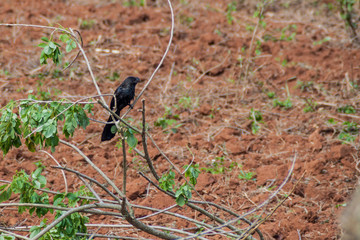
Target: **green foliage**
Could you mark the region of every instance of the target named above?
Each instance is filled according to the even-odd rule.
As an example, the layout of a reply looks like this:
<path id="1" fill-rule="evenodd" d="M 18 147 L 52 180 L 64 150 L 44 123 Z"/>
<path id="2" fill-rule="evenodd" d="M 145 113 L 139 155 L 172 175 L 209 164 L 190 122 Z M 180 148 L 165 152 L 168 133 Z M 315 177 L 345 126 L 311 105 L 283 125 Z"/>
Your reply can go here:
<path id="1" fill-rule="evenodd" d="M 60 63 L 60 60 L 61 52 L 59 48 L 61 47 L 58 43 L 54 42 L 46 37 L 42 37 L 41 40 L 44 42 L 37 45 L 42 48 L 43 48 L 40 58 L 40 64 L 47 64 L 47 59 L 51 58 L 56 65 Z"/>
<path id="2" fill-rule="evenodd" d="M 290 98 L 289 97 L 285 100 L 283 101 L 277 100 L 279 99 L 274 99 L 273 102 L 273 106 L 276 107 L 278 106 L 286 110 L 287 110 L 291 108 L 292 108 L 292 102 Z"/>
<path id="3" fill-rule="evenodd" d="M 154 124 L 155 126 L 159 126 L 163 129 L 167 128 L 167 127 L 172 125 L 176 123 L 177 121 L 174 119 L 169 119 L 165 117 L 161 117 L 157 119 Z M 175 131 L 176 133 L 176 129 L 172 129 L 174 133 Z"/>
<path id="4" fill-rule="evenodd" d="M 6 76 L 10 76 L 10 72 L 6 69 L 2 70 L 1 68 L 0 72 L 0 76 L 3 76 L 1 75 Z"/>
<path id="5" fill-rule="evenodd" d="M 196 165 L 191 165 L 189 166 L 185 165 L 184 168 L 186 168 L 185 175 L 185 177 L 189 178 L 190 186 L 187 182 L 181 185 L 175 192 L 176 202 L 179 206 L 181 206 L 185 205 L 192 196 L 191 192 L 193 188 L 196 184 L 197 183 L 197 179 L 201 171 L 199 169 L 199 164 L 194 164 Z"/>
<path id="6" fill-rule="evenodd" d="M 13 180 L 11 183 L 0 186 L 0 202 L 8 201 L 11 198 L 12 194 L 18 194 L 20 199 L 19 203 L 33 203 L 49 205 L 49 197 L 47 193 L 38 191 L 46 187 L 46 177 L 42 174 L 45 168 L 40 162 L 36 163 L 37 168 L 30 175 L 26 174 L 24 170 L 19 171 L 13 176 Z M 88 218 L 78 213 L 70 215 L 64 219 L 49 232 L 44 235 L 41 239 L 81 239 L 81 237 L 74 236 L 79 232 L 86 233 L 87 230 L 84 224 L 88 222 Z M 86 191 L 83 185 L 78 192 L 72 193 L 60 193 L 54 196 L 53 203 L 54 206 L 69 207 L 74 207 L 80 204 L 80 205 L 89 204 L 89 200 L 78 198 L 81 196 L 93 196 L 90 192 Z M 53 210 L 49 208 L 24 206 L 19 206 L 18 210 L 20 214 L 27 210 L 31 216 L 34 212 L 39 218 L 49 213 L 54 214 Z M 44 219 L 39 226 L 33 226 L 30 230 L 31 234 L 30 237 L 33 237 L 41 231 L 46 225 L 46 219 Z M 55 211 L 55 219 L 61 216 L 62 211 Z"/>
<path id="7" fill-rule="evenodd" d="M 295 24 L 291 24 L 281 29 L 277 29 L 275 30 L 280 31 L 280 37 L 276 37 L 270 34 L 265 34 L 263 37 L 264 41 L 271 41 L 275 42 L 280 41 L 291 41 L 295 39 L 296 35 L 297 25 Z"/>
<path id="8" fill-rule="evenodd" d="M 303 92 L 312 90 L 314 86 L 314 83 L 311 81 L 305 82 L 298 80 L 295 87 L 298 88 L 300 88 Z"/>
<path id="9" fill-rule="evenodd" d="M 265 94 L 271 99 L 273 99 L 275 96 L 276 95 L 275 92 L 270 92 L 270 91 Z"/>
<path id="10" fill-rule="evenodd" d="M 76 43 L 68 34 L 64 33 L 59 36 L 59 38 L 62 42 L 66 44 L 66 52 L 70 52 L 77 47 L 77 44 Z"/>
<path id="11" fill-rule="evenodd" d="M 20 101 L 18 113 L 14 113 L 15 102 L 10 102 L 6 107 L 1 110 L 0 125 L 0 147 L 5 156 L 13 146 L 17 148 L 21 146 L 21 138 L 26 136 L 25 143 L 29 150 L 33 152 L 36 150 L 36 146 L 45 147 L 51 147 L 51 150 L 54 151 L 59 142 L 58 131 L 58 121 L 64 121 L 64 123 L 62 131 L 67 138 L 73 135 L 76 128 L 81 127 L 85 129 L 89 124 L 89 120 L 84 110 L 86 110 L 91 113 L 92 106 L 86 105 L 84 108 L 79 105 L 74 105 L 69 103 L 57 102 L 53 102 L 45 104 L 41 104 L 33 101 L 34 96 L 30 95 L 28 100 Z"/>
<path id="12" fill-rule="evenodd" d="M 52 36 L 51 34 L 50 39 L 46 37 L 42 37 L 41 39 L 43 42 L 38 45 L 39 47 L 43 48 L 43 49 L 40 56 L 40 64 L 47 64 L 47 59 L 52 59 L 52 60 L 57 66 L 60 62 L 60 61 L 62 54 L 60 50 L 61 45 L 53 40 L 53 34 Z M 76 48 L 77 46 L 76 42 L 74 41 L 70 35 L 64 32 L 59 36 L 60 41 L 61 41 L 66 44 L 66 52 L 69 52 Z"/>
<path id="13" fill-rule="evenodd" d="M 127 7 L 141 7 L 146 6 L 146 0 L 129 0 L 124 2 L 123 1 L 123 5 Z"/>
<path id="14" fill-rule="evenodd" d="M 311 99 L 306 99 L 305 102 L 305 106 L 303 110 L 305 113 L 309 112 L 313 112 L 317 109 L 316 108 L 317 103 Z"/>
<path id="15" fill-rule="evenodd" d="M 192 194 L 191 192 L 192 188 L 192 187 L 186 184 L 184 184 L 179 188 L 177 189 L 175 193 L 176 201 L 177 204 L 182 207 L 183 206 L 187 203 L 190 198 L 191 200 Z"/>
<path id="16" fill-rule="evenodd" d="M 235 1 L 231 2 L 230 2 L 227 7 L 226 12 L 226 17 L 228 24 L 232 24 L 234 20 L 234 16 L 233 18 L 232 13 L 236 11 L 237 10 L 237 6 Z"/>
<path id="17" fill-rule="evenodd" d="M 354 8 L 353 7 L 357 0 L 337 0 L 338 4 L 339 2 L 340 10 L 340 15 L 343 20 L 345 20 L 346 25 L 348 26 L 357 28 L 357 24 L 356 23 L 352 21 L 352 16 Z"/>
<path id="18" fill-rule="evenodd" d="M 15 240 L 15 237 L 10 235 L 7 235 L 3 233 L 1 233 L 0 236 L 0 240 Z"/>
<path id="19" fill-rule="evenodd" d="M 228 167 L 225 166 L 225 157 L 223 156 L 221 157 L 216 157 L 208 167 L 204 167 L 200 169 L 203 170 L 212 174 L 221 174 L 227 172 L 225 171 L 230 171 L 239 164 L 235 163 L 237 162 L 231 162 L 230 166 Z"/>
<path id="20" fill-rule="evenodd" d="M 184 14 L 180 14 L 179 17 L 179 21 L 180 23 L 189 27 L 192 22 L 194 21 L 194 18 L 190 16 L 188 16 Z"/>
<path id="21" fill-rule="evenodd" d="M 191 165 L 189 166 L 185 165 L 184 168 L 186 168 L 185 177 L 188 177 L 191 184 L 195 186 L 197 182 L 197 179 L 200 173 L 199 166 L 199 164 L 194 164 L 196 165 Z"/>
<path id="22" fill-rule="evenodd" d="M 13 181 L 9 184 L 2 185 L 0 188 L 0 202 L 6 201 L 10 199 L 13 193 L 16 194 L 20 194 L 20 203 L 34 203 L 49 204 L 49 197 L 47 193 L 43 193 L 39 194 L 35 191 L 46 186 L 46 178 L 40 174 L 44 171 L 44 166 L 39 162 L 36 163 L 37 168 L 31 175 L 27 175 L 24 170 L 18 171 L 13 177 Z M 23 206 L 19 206 L 18 209 L 19 213 L 21 213 L 28 209 L 31 215 L 35 212 L 38 217 L 44 216 L 48 212 L 54 212 L 46 208 L 34 207 Z"/>
<path id="23" fill-rule="evenodd" d="M 355 89 L 359 89 L 359 85 L 352 81 L 350 81 L 350 83 L 351 87 Z"/>
<path id="24" fill-rule="evenodd" d="M 328 36 L 324 38 L 323 39 L 318 41 L 314 41 L 313 44 L 313 45 L 317 46 L 315 45 L 322 45 L 323 43 L 331 41 L 331 37 Z"/>
<path id="25" fill-rule="evenodd" d="M 281 63 L 282 66 L 285 67 L 287 66 L 288 62 L 288 60 L 286 58 L 284 59 L 283 60 Z"/>
<path id="26" fill-rule="evenodd" d="M 260 111 L 255 111 L 252 107 L 251 110 L 249 114 L 249 119 L 252 120 L 251 125 L 252 133 L 255 134 L 260 130 L 260 123 L 263 123 L 263 119 L 262 114 Z"/>
<path id="27" fill-rule="evenodd" d="M 297 26 L 296 24 L 292 24 L 287 26 L 282 29 L 281 30 L 281 34 L 279 40 L 282 41 L 290 41 L 294 40 L 296 35 Z"/>
<path id="28" fill-rule="evenodd" d="M 339 139 L 343 141 L 343 143 L 349 143 L 354 142 L 357 137 L 359 134 L 359 130 L 360 130 L 357 123 L 355 122 L 351 122 L 345 121 L 343 124 L 344 127 L 343 128 L 338 136 Z"/>
<path id="29" fill-rule="evenodd" d="M 80 18 L 79 20 L 78 18 L 78 22 L 80 26 L 80 29 L 90 29 L 95 25 L 96 21 L 91 19 L 89 20 L 84 20 Z"/>
<path id="30" fill-rule="evenodd" d="M 189 96 L 185 96 L 181 98 L 180 98 L 177 105 L 176 103 L 174 106 L 177 108 L 180 108 L 187 109 L 191 110 L 198 106 L 198 102 L 199 100 L 197 97 L 195 100 L 191 97 Z"/>
<path id="31" fill-rule="evenodd" d="M 17 148 L 21 146 L 21 123 L 19 119 L 17 114 L 13 112 L 13 102 L 10 102 L 7 108 L 2 109 L 1 113 L 0 122 L 0 147 L 3 152 L 4 155 L 6 155 L 10 149 L 14 146 Z"/>
<path id="32" fill-rule="evenodd" d="M 330 124 L 335 124 L 338 122 L 336 121 L 332 118 L 330 118 L 330 120 L 329 118 L 327 122 Z"/>
<path id="33" fill-rule="evenodd" d="M 256 43 L 255 53 L 256 55 L 260 55 L 262 52 L 261 41 L 260 40 L 256 40 L 255 44 Z"/>
<path id="34" fill-rule="evenodd" d="M 165 106 L 165 115 L 164 113 L 163 117 L 158 118 L 154 123 L 154 126 L 157 126 L 163 128 L 161 129 L 165 129 L 169 127 L 170 126 L 172 126 L 171 131 L 175 133 L 177 132 L 177 128 L 178 128 L 183 125 L 181 124 L 179 124 L 174 126 L 173 127 L 173 125 L 178 122 L 176 121 L 179 120 L 179 116 L 178 114 L 174 114 L 172 108 L 170 107 Z"/>
<path id="35" fill-rule="evenodd" d="M 138 143 L 138 141 L 134 134 L 136 133 L 130 128 L 127 128 L 127 131 L 124 132 L 124 136 L 126 139 L 127 144 L 129 145 L 130 149 L 132 149 L 136 147 Z"/>
<path id="36" fill-rule="evenodd" d="M 181 206 L 185 205 L 192 196 L 192 192 L 193 186 L 195 186 L 197 182 L 197 179 L 200 173 L 199 166 L 198 164 L 197 164 L 189 166 L 185 165 L 184 168 L 186 168 L 185 174 L 184 174 L 190 183 L 190 185 L 186 182 L 180 186 L 179 187 L 175 187 L 175 173 L 171 170 L 167 173 L 162 175 L 162 176 L 159 180 L 159 185 L 163 190 L 168 191 L 175 191 L 176 203 L 180 206 Z"/>
<path id="37" fill-rule="evenodd" d="M 115 71 L 116 72 L 111 73 L 113 74 L 107 77 L 105 77 L 111 81 L 115 81 L 119 79 L 120 78 L 120 74 L 119 73 Z"/>
<path id="38" fill-rule="evenodd" d="M 266 26 L 266 22 L 264 20 L 265 17 L 263 13 L 264 13 L 264 9 L 265 5 L 270 1 L 266 0 L 262 0 L 257 3 L 257 8 L 253 15 L 254 18 L 258 18 L 258 22 L 260 26 L 262 26 L 265 30 Z"/>
<path id="39" fill-rule="evenodd" d="M 175 177 L 175 173 L 171 170 L 166 174 L 162 175 L 162 176 L 159 180 L 159 185 L 163 190 L 168 191 L 172 191 L 175 184 L 175 180 L 174 182 Z"/>
<path id="40" fill-rule="evenodd" d="M 347 114 L 354 114 L 356 113 L 356 109 L 352 106 L 351 105 L 348 105 L 340 107 L 336 110 L 339 112 Z"/>
<path id="41" fill-rule="evenodd" d="M 240 171 L 240 175 L 239 173 L 238 178 L 242 180 L 249 181 L 251 180 L 256 181 L 256 178 L 252 178 L 257 174 L 254 172 L 248 172 L 241 170 Z"/>

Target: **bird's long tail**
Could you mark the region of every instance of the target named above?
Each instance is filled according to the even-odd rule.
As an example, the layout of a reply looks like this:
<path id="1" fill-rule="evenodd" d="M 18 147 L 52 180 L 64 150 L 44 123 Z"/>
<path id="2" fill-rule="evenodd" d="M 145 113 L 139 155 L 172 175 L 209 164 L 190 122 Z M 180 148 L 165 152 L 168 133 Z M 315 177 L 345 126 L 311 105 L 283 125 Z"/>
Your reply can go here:
<path id="1" fill-rule="evenodd" d="M 111 124 L 106 124 L 103 130 L 101 138 L 101 141 L 106 141 L 110 140 L 115 136 L 116 132 L 114 134 L 111 130 L 112 126 L 116 125 L 113 123 Z M 110 115 L 107 122 L 112 122 L 113 120 L 111 116 Z"/>

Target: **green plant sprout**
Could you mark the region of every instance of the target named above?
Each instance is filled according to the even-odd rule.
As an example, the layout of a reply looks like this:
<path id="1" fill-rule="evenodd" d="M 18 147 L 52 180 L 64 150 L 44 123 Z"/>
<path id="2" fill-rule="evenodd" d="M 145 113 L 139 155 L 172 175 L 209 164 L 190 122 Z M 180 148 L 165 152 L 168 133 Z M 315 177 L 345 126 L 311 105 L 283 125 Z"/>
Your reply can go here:
<path id="1" fill-rule="evenodd" d="M 213 174 L 222 174 L 228 171 L 230 171 L 238 165 L 236 162 L 231 162 L 231 163 L 228 168 L 225 165 L 225 157 L 223 156 L 221 157 L 215 157 L 215 159 L 210 163 L 212 164 L 208 164 L 208 167 L 204 167 L 200 169 L 204 171 Z"/>
<path id="2" fill-rule="evenodd" d="M 305 99 L 305 108 L 303 110 L 305 113 L 310 112 L 315 112 L 317 103 L 311 99 Z"/>
<path id="3" fill-rule="evenodd" d="M 236 11 L 237 7 L 237 6 L 235 1 L 231 2 L 230 2 L 227 7 L 226 13 L 226 17 L 228 24 L 232 24 L 234 20 L 234 18 L 232 14 L 232 13 Z"/>
<path id="4" fill-rule="evenodd" d="M 92 20 L 84 20 L 80 18 L 79 20 L 78 18 L 78 22 L 80 26 L 80 29 L 91 29 L 96 23 L 96 21 L 91 19 Z"/>
<path id="5" fill-rule="evenodd" d="M 277 100 L 279 99 L 274 99 L 273 102 L 273 106 L 276 107 L 278 106 L 286 110 L 290 109 L 290 107 L 291 109 L 293 105 L 291 100 L 289 97 L 287 98 L 283 101 Z"/>
<path id="6" fill-rule="evenodd" d="M 253 177 L 257 174 L 254 172 L 250 172 L 252 171 L 247 172 L 242 170 L 240 170 L 240 174 L 238 176 L 239 179 L 247 181 L 253 180 L 251 181 L 256 181 L 256 178 Z"/>
<path id="7" fill-rule="evenodd" d="M 346 114 L 354 114 L 356 113 L 356 109 L 352 106 L 350 105 L 347 105 L 337 108 L 337 112 L 345 113 Z"/>
<path id="8" fill-rule="evenodd" d="M 313 44 L 313 45 L 317 46 L 315 45 L 322 45 L 323 43 L 331 41 L 331 37 L 328 36 L 324 38 L 323 39 L 318 41 L 314 41 Z"/>
<path id="9" fill-rule="evenodd" d="M 248 118 L 253 121 L 252 122 L 251 125 L 252 133 L 255 134 L 260 130 L 260 123 L 263 123 L 263 119 L 262 114 L 260 111 L 255 111 L 252 107 Z"/>
<path id="10" fill-rule="evenodd" d="M 275 92 L 272 92 L 270 91 L 265 94 L 271 99 L 273 99 L 275 96 L 276 95 Z"/>
<path id="11" fill-rule="evenodd" d="M 354 142 L 357 137 L 358 137 L 360 128 L 359 128 L 357 123 L 355 122 L 351 122 L 345 121 L 343 124 L 344 127 L 343 128 L 340 133 L 339 132 L 338 138 L 344 142 L 342 143 L 349 143 Z"/>
<path id="12" fill-rule="evenodd" d="M 119 79 L 120 78 L 120 74 L 118 72 L 114 71 L 111 75 L 106 77 L 108 79 L 111 81 L 115 81 Z"/>
<path id="13" fill-rule="evenodd" d="M 314 84 L 313 81 L 303 82 L 305 81 L 298 80 L 295 87 L 298 88 L 302 89 L 300 90 L 304 92 L 312 90 L 314 88 Z"/>
<path id="14" fill-rule="evenodd" d="M 337 1 L 339 5 L 340 15 L 341 17 L 344 21 L 346 26 L 351 28 L 351 34 L 353 38 L 357 38 L 357 31 L 356 31 L 358 26 L 356 22 L 355 20 L 354 22 L 354 11 L 353 13 L 355 2 L 356 4 L 357 0 L 337 0 Z"/>

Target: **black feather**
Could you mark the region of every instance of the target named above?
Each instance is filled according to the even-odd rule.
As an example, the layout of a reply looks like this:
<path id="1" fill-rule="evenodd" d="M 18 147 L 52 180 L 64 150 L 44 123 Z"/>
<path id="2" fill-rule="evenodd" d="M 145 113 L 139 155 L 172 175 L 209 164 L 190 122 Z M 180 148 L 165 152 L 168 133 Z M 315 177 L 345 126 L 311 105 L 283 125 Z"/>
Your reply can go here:
<path id="1" fill-rule="evenodd" d="M 127 77 L 116 90 L 114 93 L 116 100 L 116 105 L 114 97 L 111 100 L 110 105 L 110 109 L 114 111 L 117 115 L 120 115 L 120 111 L 124 108 L 129 105 L 130 107 L 130 102 L 134 99 L 135 93 L 135 88 L 136 84 L 140 81 L 140 79 L 136 77 Z M 102 133 L 101 140 L 102 141 L 107 141 L 112 139 L 115 135 L 116 134 L 111 131 L 112 126 L 116 125 L 113 123 L 109 124 L 106 124 Z M 107 122 L 113 122 L 112 118 L 110 115 Z"/>

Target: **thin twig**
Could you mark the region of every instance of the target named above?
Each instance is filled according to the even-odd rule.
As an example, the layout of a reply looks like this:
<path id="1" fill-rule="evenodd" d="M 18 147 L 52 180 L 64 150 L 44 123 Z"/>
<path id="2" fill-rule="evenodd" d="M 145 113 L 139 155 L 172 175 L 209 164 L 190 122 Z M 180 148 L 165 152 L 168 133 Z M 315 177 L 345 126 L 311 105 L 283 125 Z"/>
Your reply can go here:
<path id="1" fill-rule="evenodd" d="M 245 238 L 251 234 L 262 224 L 273 215 L 274 212 L 285 202 L 294 191 L 296 187 L 300 182 L 304 176 L 305 175 L 305 171 L 302 175 L 294 185 L 290 191 L 271 211 L 266 217 L 255 223 L 254 222 L 254 226 L 250 226 L 249 229 L 250 230 L 243 235 L 245 236 L 241 236 L 241 238 Z"/>
<path id="2" fill-rule="evenodd" d="M 168 44 L 163 56 L 158 65 L 143 88 L 139 94 L 134 100 L 132 105 L 134 106 L 147 88 L 153 79 L 153 78 L 163 63 L 164 60 L 170 48 L 172 41 L 174 33 L 174 14 L 172 5 L 170 0 L 167 0 L 170 9 L 171 15 L 171 25 L 170 36 Z M 122 117 L 123 118 L 128 114 L 131 109 L 129 108 L 124 114 Z"/>
<path id="3" fill-rule="evenodd" d="M 33 240 L 37 240 L 49 231 L 64 219 L 74 213 L 82 211 L 87 209 L 96 208 L 108 208 L 120 210 L 121 206 L 119 205 L 110 204 L 100 203 L 97 203 L 93 204 L 89 204 L 83 205 L 79 207 L 75 208 L 73 208 L 64 213 L 43 229 L 36 235 L 31 239 Z"/>
<path id="4" fill-rule="evenodd" d="M 69 172 L 71 172 L 75 174 L 92 182 L 93 182 L 106 192 L 109 196 L 113 197 L 113 198 L 119 203 L 123 202 L 114 194 L 102 184 L 96 180 L 84 174 L 72 169 L 66 167 L 56 166 L 50 166 L 53 168 L 59 168 Z"/>
<path id="5" fill-rule="evenodd" d="M 195 188 L 187 179 L 181 172 L 177 167 L 166 155 L 159 147 L 156 143 L 154 139 L 152 137 L 148 132 L 146 132 L 148 136 L 151 140 L 154 145 L 160 153 L 172 167 L 176 170 L 189 186 L 193 187 L 192 188 L 195 192 L 200 198 L 203 202 L 207 202 L 204 199 Z M 214 215 L 213 209 L 212 209 L 210 205 L 208 205 L 209 208 L 213 215 Z"/>
<path id="6" fill-rule="evenodd" d="M 78 152 L 86 161 L 89 165 L 101 175 L 106 181 L 109 185 L 113 187 L 113 188 L 122 198 L 126 196 L 118 189 L 118 188 L 113 181 L 110 180 L 104 172 L 95 165 L 80 149 L 74 145 L 70 143 L 60 139 L 59 141 L 65 145 L 66 145 L 72 148 Z"/>
<path id="7" fill-rule="evenodd" d="M 225 221 L 219 218 L 213 214 L 211 214 L 207 211 L 193 204 L 188 201 L 189 202 L 185 204 L 194 210 L 198 211 L 211 219 L 221 224 L 225 224 Z M 175 195 L 174 193 L 170 191 L 166 191 L 156 184 L 141 172 L 137 172 L 159 190 L 164 193 L 173 198 L 176 199 Z M 228 225 L 227 227 L 232 230 L 238 233 L 238 232 L 243 233 L 237 229 L 233 226 L 232 225 Z M 217 231 L 223 232 L 227 235 L 228 233 L 220 229 L 216 229 L 214 231 L 219 232 Z M 213 229 L 214 229 L 214 227 L 210 228 Z"/>
<path id="8" fill-rule="evenodd" d="M 145 101 L 146 100 L 142 99 L 142 106 L 143 104 L 142 111 L 142 132 L 141 132 L 143 148 L 144 152 L 144 157 L 147 162 L 147 163 L 152 174 L 155 178 L 157 180 L 161 179 L 160 178 L 156 172 L 151 159 L 150 158 L 148 151 L 147 141 L 146 134 L 146 129 L 145 110 Z"/>
<path id="9" fill-rule="evenodd" d="M 61 169 L 62 176 L 63 174 L 65 189 L 65 194 L 68 193 L 68 186 L 66 176 L 64 171 L 62 170 Z M 57 165 L 61 167 L 61 166 L 57 160 L 49 153 L 43 150 L 39 150 L 39 152 L 42 152 L 48 155 Z"/>
<path id="10" fill-rule="evenodd" d="M 0 232 L 2 232 L 9 235 L 19 238 L 20 239 L 24 239 L 29 240 L 31 239 L 18 234 L 16 234 L 12 232 L 1 229 L 0 228 Z"/>
<path id="11" fill-rule="evenodd" d="M 79 178 L 92 193 L 96 198 L 99 202 L 103 203 L 103 201 L 96 192 L 91 186 L 85 179 L 78 175 L 77 175 Z"/>
<path id="12" fill-rule="evenodd" d="M 80 42 L 76 40 L 77 44 L 80 50 L 81 51 L 87 66 L 92 80 L 95 87 L 98 93 L 99 96 L 100 94 L 100 97 L 103 103 L 107 106 L 105 101 L 103 97 L 102 98 L 102 94 L 96 81 L 96 79 L 93 73 L 88 59 L 86 54 L 85 53 L 84 49 L 82 47 Z M 74 30 L 70 28 L 69 29 L 73 36 L 74 34 L 75 36 Z"/>
<path id="13" fill-rule="evenodd" d="M 224 59 L 222 62 L 217 65 L 216 65 L 205 71 L 194 81 L 192 82 L 192 86 L 193 85 L 206 75 L 208 73 L 213 70 L 218 68 L 225 63 L 230 55 L 230 52 Z"/>
<path id="14" fill-rule="evenodd" d="M 295 165 L 296 159 L 297 154 L 295 153 L 291 168 L 289 169 L 288 174 L 282 183 L 273 194 L 271 194 L 269 198 L 268 198 L 262 203 L 257 206 L 257 207 L 241 216 L 242 217 L 244 217 L 255 212 L 256 211 L 266 205 L 270 202 L 272 198 L 274 198 L 288 181 L 289 180 L 291 176 Z M 237 217 L 223 224 L 212 229 L 201 232 L 202 233 L 194 234 L 193 236 L 185 238 L 181 238 L 181 240 L 190 239 L 203 235 L 207 234 L 217 229 L 220 229 L 236 222 L 241 219 L 239 218 L 241 217 Z"/>

